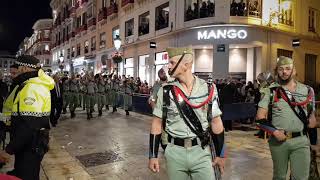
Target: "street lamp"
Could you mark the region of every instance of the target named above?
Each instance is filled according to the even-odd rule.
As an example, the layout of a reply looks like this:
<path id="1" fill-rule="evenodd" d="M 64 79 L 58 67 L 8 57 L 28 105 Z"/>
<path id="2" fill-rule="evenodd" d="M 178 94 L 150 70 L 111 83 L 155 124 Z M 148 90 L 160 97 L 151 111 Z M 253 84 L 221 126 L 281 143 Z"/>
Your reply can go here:
<path id="1" fill-rule="evenodd" d="M 116 51 L 117 49 L 116 55 L 119 57 L 114 58 L 116 57 L 113 58 L 117 65 L 116 72 L 117 77 L 118 75 L 118 66 L 119 62 L 123 61 L 122 60 L 118 60 L 121 58 L 121 54 L 119 52 L 122 43 L 120 38 L 119 35 L 116 35 L 116 38 L 114 40 L 114 44 Z M 117 59 L 115 58 L 119 58 Z"/>
<path id="2" fill-rule="evenodd" d="M 59 59 L 59 67 L 61 70 L 61 74 L 63 72 L 64 66 L 64 57 L 62 53 L 61 52 Z"/>

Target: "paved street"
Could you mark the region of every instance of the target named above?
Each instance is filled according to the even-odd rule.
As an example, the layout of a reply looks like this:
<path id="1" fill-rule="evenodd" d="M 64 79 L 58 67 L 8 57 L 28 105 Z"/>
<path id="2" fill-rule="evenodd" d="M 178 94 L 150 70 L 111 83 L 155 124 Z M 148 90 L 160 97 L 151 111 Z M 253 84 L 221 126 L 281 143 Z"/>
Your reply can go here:
<path id="1" fill-rule="evenodd" d="M 42 164 L 42 170 L 41 174 L 42 180 L 87 180 L 91 179 L 98 180 L 166 180 L 166 169 L 164 159 L 161 152 L 161 169 L 159 174 L 152 173 L 147 169 L 148 155 L 149 130 L 151 122 L 151 117 L 135 113 L 131 113 L 129 117 L 124 115 L 123 110 L 119 109 L 117 113 L 106 113 L 101 117 L 97 117 L 97 112 L 93 114 L 95 118 L 90 121 L 86 120 L 86 115 L 84 111 L 77 111 L 77 117 L 74 119 L 70 119 L 68 114 L 63 116 L 58 126 L 51 131 L 51 147 Z M 270 155 L 266 141 L 257 138 L 253 136 L 256 131 L 246 131 L 235 130 L 226 134 L 227 145 L 228 149 L 226 167 L 226 173 L 223 178 L 226 180 L 271 180 L 272 164 Z M 5 167 L 2 171 L 9 170 L 12 164 Z"/>
<path id="2" fill-rule="evenodd" d="M 92 178 L 98 180 L 127 180 L 131 179 L 140 180 L 163 180 L 167 179 L 164 159 L 161 157 L 161 170 L 159 174 L 153 174 L 147 169 L 148 155 L 149 130 L 151 122 L 151 117 L 135 113 L 131 113 L 129 117 L 125 117 L 123 110 L 118 110 L 118 113 L 104 113 L 104 117 L 97 117 L 89 121 L 86 120 L 86 115 L 83 111 L 78 111 L 77 118 L 73 119 L 64 116 L 58 126 L 51 133 L 54 138 L 60 146 L 60 149 L 65 150 L 73 157 L 75 158 L 79 165 L 85 169 Z M 272 166 L 270 156 L 266 142 L 253 136 L 254 132 L 234 131 L 226 134 L 228 150 L 228 160 L 226 164 L 226 173 L 223 179 L 231 179 L 235 180 L 240 179 L 250 180 L 257 179 L 262 180 L 267 179 L 271 179 L 271 170 Z M 53 174 L 51 178 L 55 179 Z M 97 158 L 94 162 L 93 158 Z"/>

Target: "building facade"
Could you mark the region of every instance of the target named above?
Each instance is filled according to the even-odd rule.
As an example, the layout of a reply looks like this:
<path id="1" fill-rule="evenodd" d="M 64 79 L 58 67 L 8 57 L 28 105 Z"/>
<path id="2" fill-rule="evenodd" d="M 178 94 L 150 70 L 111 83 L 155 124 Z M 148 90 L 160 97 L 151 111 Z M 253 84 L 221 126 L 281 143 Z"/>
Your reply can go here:
<path id="1" fill-rule="evenodd" d="M 51 4 L 54 14 L 54 25 L 53 36 L 54 40 L 53 57 L 55 62 L 61 62 L 60 59 L 64 59 L 65 66 L 73 66 L 75 73 L 84 70 L 92 70 L 96 73 L 103 71 L 111 72 L 116 70 L 121 75 L 139 77 L 152 85 L 156 79 L 156 72 L 168 63 L 168 58 L 165 48 L 171 47 L 193 46 L 195 57 L 193 72 L 204 78 L 211 76 L 215 78 L 222 78 L 233 77 L 252 81 L 260 72 L 273 70 L 278 56 L 283 55 L 292 57 L 295 61 L 299 80 L 309 84 L 320 83 L 320 71 L 316 68 L 320 66 L 320 2 L 316 0 L 226 0 L 106 0 L 67 0 L 52 0 Z M 113 41 L 118 34 L 123 42 L 120 50 L 125 60 L 116 66 L 112 61 L 112 55 L 116 52 Z M 63 33 L 66 26 L 68 33 Z"/>
<path id="2" fill-rule="evenodd" d="M 15 60 L 15 56 L 10 54 L 9 52 L 1 51 L 0 54 L 0 74 L 5 77 L 11 76 L 10 75 L 10 66 L 14 64 Z"/>
<path id="3" fill-rule="evenodd" d="M 38 58 L 40 61 L 42 68 L 46 70 L 51 68 L 52 63 L 51 48 L 51 38 L 52 19 L 41 19 L 37 21 L 34 23 L 33 28 L 34 33 L 29 38 L 25 38 L 22 44 L 24 44 L 23 50 L 21 46 L 19 48 L 18 54 L 25 54 L 32 55 Z"/>

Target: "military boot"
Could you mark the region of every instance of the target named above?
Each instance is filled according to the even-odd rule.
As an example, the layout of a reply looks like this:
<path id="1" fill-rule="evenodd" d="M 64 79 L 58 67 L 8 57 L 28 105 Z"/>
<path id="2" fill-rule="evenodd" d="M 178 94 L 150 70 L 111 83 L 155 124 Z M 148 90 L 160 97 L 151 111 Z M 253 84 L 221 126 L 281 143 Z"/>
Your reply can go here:
<path id="1" fill-rule="evenodd" d="M 87 120 L 90 120 L 91 116 L 90 118 L 90 113 L 87 113 Z"/>
<path id="2" fill-rule="evenodd" d="M 75 116 L 75 115 L 74 111 L 71 111 L 71 118 L 74 118 Z"/>
<path id="3" fill-rule="evenodd" d="M 66 108 L 63 108 L 63 114 L 66 114 L 67 111 Z"/>
<path id="4" fill-rule="evenodd" d="M 98 116 L 102 116 L 102 110 L 99 110 L 99 112 Z"/>
<path id="5" fill-rule="evenodd" d="M 113 107 L 113 112 L 112 110 L 113 114 L 115 112 L 117 112 L 117 111 L 116 107 Z"/>
<path id="6" fill-rule="evenodd" d="M 129 111 L 128 110 L 124 111 L 126 112 L 126 116 L 129 116 Z"/>
<path id="7" fill-rule="evenodd" d="M 109 111 L 109 107 L 110 106 L 106 105 L 106 110 Z"/>

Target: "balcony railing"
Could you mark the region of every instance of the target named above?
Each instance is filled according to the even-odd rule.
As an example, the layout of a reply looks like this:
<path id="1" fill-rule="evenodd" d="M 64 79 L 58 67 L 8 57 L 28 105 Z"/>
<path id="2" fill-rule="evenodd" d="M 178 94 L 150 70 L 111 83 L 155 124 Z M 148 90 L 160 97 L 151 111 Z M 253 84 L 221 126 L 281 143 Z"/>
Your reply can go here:
<path id="1" fill-rule="evenodd" d="M 134 3 L 134 0 L 122 0 L 121 3 L 121 7 L 124 7 L 128 5 L 129 4 Z"/>
<path id="2" fill-rule="evenodd" d="M 118 13 L 118 5 L 116 4 L 114 4 L 110 6 L 107 8 L 107 16 L 111 16 L 110 15 Z"/>
<path id="3" fill-rule="evenodd" d="M 76 14 L 76 7 L 71 7 L 69 10 L 70 17 L 71 16 Z"/>
<path id="4" fill-rule="evenodd" d="M 88 22 L 88 27 L 90 27 L 96 25 L 96 18 L 91 18 Z"/>
<path id="5" fill-rule="evenodd" d="M 87 29 L 87 25 L 85 24 L 81 26 L 81 31 L 86 31 Z"/>
<path id="6" fill-rule="evenodd" d="M 107 8 L 103 8 L 99 10 L 98 17 L 98 22 L 102 21 L 102 20 L 107 18 Z"/>
<path id="7" fill-rule="evenodd" d="M 81 3 L 81 5 L 83 5 L 87 3 L 88 3 L 89 0 L 82 0 Z"/>

